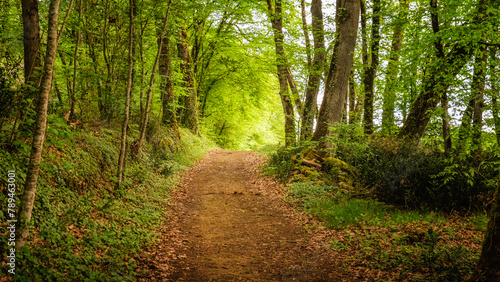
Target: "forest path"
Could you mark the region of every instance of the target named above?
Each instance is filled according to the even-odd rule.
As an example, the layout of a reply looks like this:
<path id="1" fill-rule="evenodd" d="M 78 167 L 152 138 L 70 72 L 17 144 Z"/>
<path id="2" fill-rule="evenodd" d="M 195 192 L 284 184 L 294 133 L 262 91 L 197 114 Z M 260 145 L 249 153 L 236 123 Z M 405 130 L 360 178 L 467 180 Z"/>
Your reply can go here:
<path id="1" fill-rule="evenodd" d="M 341 281 L 337 264 L 320 253 L 325 252 L 325 246 L 312 246 L 312 232 L 306 232 L 300 215 L 281 201 L 282 191 L 270 177 L 259 177 L 259 168 L 265 160 L 252 152 L 216 150 L 206 154 L 203 160 L 186 172 L 178 189 L 173 192 L 173 203 L 167 220 L 162 231 L 164 235 L 148 254 L 152 257 L 145 262 L 149 272 L 143 276 L 144 280 L 181 281 Z"/>

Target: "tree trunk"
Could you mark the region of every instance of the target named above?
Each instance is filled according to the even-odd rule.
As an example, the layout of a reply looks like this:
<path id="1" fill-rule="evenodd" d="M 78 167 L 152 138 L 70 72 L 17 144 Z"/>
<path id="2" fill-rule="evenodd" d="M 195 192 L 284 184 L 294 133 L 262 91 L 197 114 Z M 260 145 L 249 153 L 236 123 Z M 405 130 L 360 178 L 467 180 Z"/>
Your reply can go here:
<path id="1" fill-rule="evenodd" d="M 359 19 L 360 5 L 360 1 L 354 0 L 343 1 L 337 0 L 336 12 L 337 34 L 334 47 L 325 89 L 324 95 L 319 114 L 317 127 L 312 139 L 318 141 L 324 137 L 332 135 L 328 128 L 341 120 L 344 106 L 343 104 L 347 93 L 347 87 L 352 65 L 357 33 Z M 323 142 L 322 147 L 330 145 Z"/>
<path id="2" fill-rule="evenodd" d="M 364 101 L 364 112 L 363 119 L 364 131 L 367 135 L 373 133 L 374 128 L 373 123 L 373 113 L 374 91 L 374 84 L 379 61 L 378 55 L 380 42 L 380 18 L 381 4 L 380 0 L 373 0 L 372 17 L 371 44 L 370 43 L 371 54 L 370 59 L 371 63 L 368 67 L 364 69 L 363 77 Z"/>
<path id="3" fill-rule="evenodd" d="M 180 68 L 183 75 L 183 87 L 187 92 L 187 96 L 184 97 L 184 108 L 181 114 L 181 125 L 188 128 L 197 135 L 199 133 L 197 96 L 195 85 L 194 76 L 192 68 L 192 62 L 189 51 L 189 44 L 186 31 L 184 26 L 179 27 L 179 41 L 177 44 L 178 56 L 181 60 Z"/>
<path id="4" fill-rule="evenodd" d="M 497 142 L 497 145 L 500 146 L 500 106 L 498 103 L 499 89 L 498 84 L 498 80 L 495 75 L 490 75 L 491 85 L 491 89 L 490 94 L 491 92 L 492 109 L 493 121 L 495 126 L 495 130 Z M 496 66 L 492 63 L 496 61 L 496 48 L 490 48 L 490 69 L 492 74 L 496 73 Z"/>
<path id="5" fill-rule="evenodd" d="M 20 235 L 16 239 L 16 247 L 20 248 L 24 246 L 27 240 L 29 233 L 28 223 L 30 222 L 35 198 L 41 160 L 45 138 L 47 125 L 47 116 L 48 104 L 53 76 L 53 71 L 57 45 L 57 33 L 58 17 L 61 0 L 51 0 L 49 8 L 47 40 L 47 46 L 43 71 L 43 75 L 40 87 L 40 92 L 38 102 L 37 113 L 28 170 L 25 182 L 24 192 L 21 198 L 20 211 L 19 211 L 21 223 L 20 228 Z"/>
<path id="6" fill-rule="evenodd" d="M 133 77 L 134 61 L 133 54 L 135 34 L 134 23 L 134 0 L 129 0 L 129 44 L 128 57 L 129 59 L 128 80 L 126 92 L 126 97 L 124 113 L 124 119 L 122 127 L 121 145 L 119 155 L 117 175 L 117 182 L 115 190 L 119 190 L 121 186 L 123 179 L 126 154 L 126 149 L 127 131 L 129 120 L 129 115 L 131 99 L 131 93 L 133 85 Z"/>
<path id="7" fill-rule="evenodd" d="M 302 26 L 305 40 L 306 48 L 307 62 L 308 70 L 310 70 L 312 64 L 312 60 L 310 42 L 306 14 L 305 0 L 301 0 L 301 10 Z M 320 1 L 320 9 L 321 7 L 321 0 Z M 313 22 L 314 20 L 314 14 L 313 16 Z"/>
<path id="8" fill-rule="evenodd" d="M 324 29 L 322 7 L 322 0 L 312 0 L 311 4 L 312 24 L 312 28 L 314 48 L 314 56 L 309 70 L 309 74 L 302 113 L 301 135 L 300 140 L 306 140 L 311 138 L 313 131 L 313 123 L 318 110 L 317 103 L 317 95 L 318 95 L 321 78 L 324 69 L 325 61 L 325 52 Z"/>
<path id="9" fill-rule="evenodd" d="M 500 281 L 500 190 L 497 186 L 494 202 L 491 210 L 489 223 L 483 241 L 481 255 L 477 266 L 473 274 L 467 281 L 473 282 L 478 281 L 495 282 Z"/>
<path id="10" fill-rule="evenodd" d="M 481 140 L 483 121 L 484 96 L 485 82 L 485 70 L 488 56 L 486 48 L 483 46 L 481 46 L 479 52 L 476 57 L 476 60 L 474 68 L 477 69 L 477 75 L 474 76 L 472 84 L 472 91 L 474 99 L 474 110 L 472 119 L 473 123 L 472 141 L 472 145 L 474 149 L 476 155 L 481 152 Z"/>
<path id="11" fill-rule="evenodd" d="M 136 155 L 140 150 L 142 146 L 143 140 L 145 139 L 145 135 L 149 118 L 149 115 L 151 100 L 152 93 L 156 71 L 160 58 L 163 47 L 163 42 L 167 26 L 169 19 L 171 4 L 171 0 L 169 0 L 168 6 L 160 36 L 158 49 L 156 57 L 153 66 L 150 78 L 148 89 L 146 96 L 146 103 L 142 120 L 140 128 L 140 134 L 139 139 L 135 142 L 133 146 L 133 151 Z"/>
<path id="12" fill-rule="evenodd" d="M 160 56 L 159 67 L 159 73 L 162 79 L 162 114 L 161 123 L 172 128 L 179 138 L 179 128 L 178 126 L 175 108 L 175 96 L 173 91 L 172 68 L 171 63 L 172 51 L 172 45 L 169 41 L 168 37 L 164 37 L 162 45 L 162 51 Z M 159 47 L 161 42 L 158 42 Z"/>
<path id="13" fill-rule="evenodd" d="M 382 133 L 388 135 L 392 134 L 392 130 L 394 126 L 394 116 L 396 96 L 394 89 L 394 83 L 399 71 L 399 67 L 398 63 L 399 59 L 399 51 L 401 50 L 403 34 L 404 34 L 404 28 L 406 23 L 409 6 L 408 0 L 399 0 L 399 9 L 398 19 L 395 24 L 392 42 L 391 53 L 388 61 L 385 85 L 383 96 L 382 130 Z"/>
<path id="14" fill-rule="evenodd" d="M 355 115 L 356 115 L 355 111 L 356 107 L 356 96 L 355 87 L 354 74 L 354 70 L 352 67 L 351 71 L 348 84 L 349 92 L 348 97 L 349 95 L 349 124 L 353 124 L 355 120 Z"/>
<path id="15" fill-rule="evenodd" d="M 430 118 L 430 113 L 436 106 L 440 99 L 447 90 L 455 77 L 465 64 L 470 58 L 473 52 L 469 42 L 457 42 L 452 46 L 447 54 L 443 54 L 443 58 L 429 58 L 430 63 L 426 66 L 428 70 L 422 80 L 422 91 L 413 103 L 409 113 L 399 134 L 399 138 L 414 142 L 418 142 L 424 133 Z M 476 14 L 473 20 L 475 24 L 485 20 L 486 16 L 486 9 L 489 0 L 480 0 Z"/>
<path id="16" fill-rule="evenodd" d="M 479 148 L 481 135 L 482 121 L 482 100 L 483 100 L 485 84 L 484 65 L 486 63 L 487 57 L 486 53 L 483 47 L 481 47 L 482 51 L 478 52 L 476 56 L 471 86 L 471 96 L 468 104 L 464 112 L 463 112 L 461 125 L 459 129 L 459 141 L 458 150 L 462 150 L 467 147 L 469 140 L 472 140 L 473 144 Z M 473 140 L 477 138 L 480 140 Z M 477 109 L 478 113 L 475 113 Z"/>
<path id="17" fill-rule="evenodd" d="M 450 130 L 450 120 L 448 112 L 448 96 L 446 92 L 444 92 L 442 97 L 441 100 L 441 106 L 443 110 L 442 119 L 442 132 L 444 144 L 444 149 L 447 154 L 451 151 L 452 147 L 452 142 Z"/>
<path id="18" fill-rule="evenodd" d="M 77 89 L 76 86 L 78 62 L 78 57 L 79 43 L 80 45 L 82 31 L 81 30 L 81 25 L 83 5 L 82 4 L 83 0 L 80 0 L 79 7 L 78 29 L 76 42 L 74 50 L 73 67 L 72 89 L 71 93 L 70 102 L 70 113 L 68 121 L 70 122 L 74 122 L 76 118 L 75 116 L 76 96 Z"/>
<path id="19" fill-rule="evenodd" d="M 267 0 L 270 20 L 272 25 L 274 36 L 277 65 L 277 71 L 280 88 L 280 95 L 285 117 L 285 146 L 288 147 L 294 145 L 296 141 L 294 110 L 291 96 L 289 91 L 288 76 L 289 76 L 288 72 L 287 61 L 285 56 L 282 26 L 282 21 L 281 0 L 276 0 L 274 8 L 271 0 Z"/>
<path id="20" fill-rule="evenodd" d="M 37 87 L 41 78 L 37 75 L 33 75 L 36 69 L 40 67 L 41 63 L 39 55 L 40 47 L 40 27 L 39 23 L 38 0 L 21 0 L 22 7 L 23 29 L 24 63 L 24 72 L 26 84 L 31 84 L 31 86 Z"/>

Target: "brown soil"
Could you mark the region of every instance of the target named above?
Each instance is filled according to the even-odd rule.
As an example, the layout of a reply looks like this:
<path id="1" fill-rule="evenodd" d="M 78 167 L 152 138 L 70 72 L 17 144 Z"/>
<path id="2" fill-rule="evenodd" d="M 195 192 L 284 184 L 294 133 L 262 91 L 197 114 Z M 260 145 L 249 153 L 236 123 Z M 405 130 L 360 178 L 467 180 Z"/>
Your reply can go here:
<path id="1" fill-rule="evenodd" d="M 350 280 L 342 276 L 342 270 L 324 244 L 324 238 L 321 234 L 321 228 L 312 231 L 308 229 L 305 223 L 310 220 L 307 216 L 302 215 L 282 201 L 283 193 L 280 186 L 269 177 L 261 177 L 259 168 L 263 163 L 263 158 L 251 152 L 215 150 L 209 153 L 195 166 L 184 174 L 179 188 L 172 192 L 173 202 L 169 210 L 169 216 L 161 230 L 162 234 L 157 244 L 144 253 L 143 259 L 140 263 L 146 272 L 140 280 L 147 281 L 155 280 L 168 281 L 335 281 Z"/>

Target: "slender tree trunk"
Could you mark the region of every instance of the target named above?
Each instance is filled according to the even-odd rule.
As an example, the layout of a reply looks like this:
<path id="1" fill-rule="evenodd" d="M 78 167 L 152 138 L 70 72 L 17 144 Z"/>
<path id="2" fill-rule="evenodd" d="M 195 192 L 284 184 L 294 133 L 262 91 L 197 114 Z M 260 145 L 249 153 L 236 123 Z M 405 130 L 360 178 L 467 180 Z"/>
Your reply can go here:
<path id="1" fill-rule="evenodd" d="M 496 137 L 497 141 L 497 145 L 500 146 L 500 105 L 498 102 L 498 89 L 491 89 L 495 91 L 496 92 L 492 95 L 496 95 L 496 96 L 492 98 L 492 112 L 494 121 Z"/>
<path id="2" fill-rule="evenodd" d="M 78 69 L 78 52 L 81 39 L 81 33 L 82 35 L 81 26 L 82 12 L 83 8 L 82 1 L 84 0 L 80 0 L 79 7 L 79 20 L 77 36 L 76 42 L 74 50 L 73 67 L 73 72 L 72 87 L 70 103 L 70 109 L 69 122 L 73 122 L 76 119 L 75 114 L 76 98 L 76 94 L 77 90 L 76 85 Z"/>
<path id="3" fill-rule="evenodd" d="M 307 21 L 306 16 L 306 9 L 305 0 L 301 0 L 301 9 L 302 27 L 304 35 L 306 47 L 306 50 L 308 70 L 310 70 L 312 62 L 311 50 L 310 43 Z M 313 21 L 314 19 L 314 14 L 313 16 Z M 321 1 L 319 1 L 320 3 L 321 5 Z"/>
<path id="4" fill-rule="evenodd" d="M 322 0 L 312 0 L 311 4 L 312 24 L 312 28 L 314 48 L 314 56 L 309 69 L 309 76 L 305 96 L 305 101 L 303 106 L 301 130 L 301 140 L 306 140 L 311 138 L 313 131 L 313 123 L 318 110 L 317 103 L 317 97 L 325 62 L 325 50 L 324 29 L 322 7 Z"/>
<path id="5" fill-rule="evenodd" d="M 433 32 L 435 37 L 434 40 L 434 44 L 436 51 L 436 55 L 439 60 L 445 60 L 444 49 L 441 39 L 440 29 L 439 12 L 439 8 L 436 0 L 430 0 L 430 10 L 432 26 Z M 448 111 L 448 98 L 447 91 L 443 91 L 441 94 L 440 101 L 443 112 L 442 115 L 442 134 L 444 146 L 445 153 L 449 153 L 452 147 L 452 142 L 450 134 L 450 121 Z"/>
<path id="6" fill-rule="evenodd" d="M 281 0 L 275 0 L 275 7 L 274 7 L 271 0 L 267 0 L 270 22 L 271 20 L 274 35 L 275 47 L 277 62 L 278 77 L 280 88 L 280 95 L 285 117 L 285 146 L 291 146 L 295 144 L 296 140 L 294 112 L 292 98 L 289 91 L 288 76 L 288 68 L 286 64 L 286 59 L 284 49 L 284 38 L 282 28 L 282 15 Z"/>
<path id="7" fill-rule="evenodd" d="M 444 149 L 447 154 L 451 151 L 452 147 L 452 142 L 450 130 L 450 120 L 448 112 L 448 96 L 446 92 L 444 92 L 441 98 L 441 107 L 443 108 L 442 121 L 442 130 L 444 145 Z"/>
<path id="8" fill-rule="evenodd" d="M 337 33 L 325 89 L 324 97 L 321 106 L 319 114 L 317 127 L 312 139 L 318 141 L 324 137 L 332 135 L 328 128 L 341 120 L 344 106 L 344 102 L 347 92 L 348 81 L 351 71 L 358 27 L 360 8 L 360 1 L 354 0 L 346 0 L 348 1 L 337 0 L 336 13 Z M 322 148 L 330 145 L 326 143 L 323 143 Z"/>
<path id="9" fill-rule="evenodd" d="M 474 68 L 478 69 L 477 74 L 473 79 L 472 86 L 472 91 L 474 98 L 474 110 L 472 119 L 473 121 L 472 144 L 476 155 L 481 152 L 481 141 L 483 121 L 484 95 L 485 83 L 486 83 L 485 74 L 486 65 L 488 56 L 486 48 L 482 45 L 477 56 Z"/>
<path id="10" fill-rule="evenodd" d="M 409 6 L 408 0 L 399 0 L 399 9 L 398 20 L 395 24 L 393 36 L 392 40 L 391 53 L 389 57 L 389 61 L 387 67 L 386 79 L 383 97 L 382 129 L 382 133 L 390 135 L 394 125 L 394 117 L 396 94 L 394 88 L 394 82 L 397 77 L 399 70 L 399 51 L 401 50 L 403 34 L 408 12 Z"/>
<path id="11" fill-rule="evenodd" d="M 148 90 L 146 96 L 146 103 L 144 113 L 141 124 L 140 130 L 140 134 L 139 138 L 135 143 L 133 149 L 134 153 L 138 153 L 142 146 L 143 140 L 145 139 L 145 135 L 147 127 L 149 116 L 150 106 L 153 87 L 156 70 L 158 65 L 163 47 L 162 47 L 165 34 L 169 19 L 171 4 L 172 0 L 169 0 L 167 11 L 164 20 L 163 25 L 160 36 L 158 49 L 157 53 L 152 70 L 149 83 Z"/>
<path id="12" fill-rule="evenodd" d="M 493 121 L 495 126 L 495 130 L 497 142 L 497 145 L 500 146 L 500 106 L 498 102 L 499 91 L 498 82 L 498 78 L 494 75 L 490 75 L 491 85 L 491 89 L 490 94 L 491 92 L 492 109 Z M 496 73 L 496 68 L 493 62 L 497 61 L 496 60 L 496 48 L 490 48 L 490 69 L 492 74 Z"/>
<path id="13" fill-rule="evenodd" d="M 363 77 L 364 99 L 364 111 L 363 120 L 364 130 L 366 134 L 372 134 L 374 129 L 373 122 L 373 113 L 374 91 L 374 84 L 379 61 L 378 55 L 380 42 L 380 18 L 381 4 L 380 0 L 373 0 L 372 17 L 371 42 L 370 46 L 371 52 L 370 60 L 371 62 L 368 68 L 364 69 Z"/>
<path id="14" fill-rule="evenodd" d="M 35 198 L 41 160 L 46 133 L 47 123 L 47 116 L 48 104 L 53 76 L 53 71 L 57 45 L 57 33 L 58 17 L 61 0 L 51 0 L 49 8 L 47 40 L 47 46 L 43 70 L 43 75 L 40 87 L 40 92 L 38 102 L 37 113 L 28 170 L 25 182 L 24 192 L 21 198 L 21 202 L 19 214 L 21 222 L 19 235 L 16 239 L 16 247 L 20 248 L 24 246 L 27 240 L 29 233 L 28 223 L 30 222 Z"/>
<path id="15" fill-rule="evenodd" d="M 189 44 L 185 27 L 181 26 L 179 29 L 179 41 L 177 44 L 178 56 L 181 60 L 181 64 L 180 68 L 183 75 L 183 86 L 187 92 L 187 96 L 184 97 L 184 108 L 182 112 L 181 119 L 181 125 L 188 128 L 197 135 L 199 133 L 198 116 L 198 105 L 196 89 L 192 67 L 192 62 L 189 51 Z"/>
<path id="16" fill-rule="evenodd" d="M 349 95 L 349 124 L 353 124 L 355 120 L 355 115 L 356 115 L 355 111 L 356 107 L 356 96 L 355 87 L 354 74 L 354 70 L 352 67 L 351 71 L 348 84 L 349 92 L 348 97 Z"/>
<path id="17" fill-rule="evenodd" d="M 126 155 L 126 142 L 128 133 L 127 131 L 129 120 L 129 116 L 131 99 L 131 95 L 133 84 L 133 76 L 134 62 L 133 53 L 135 36 L 134 19 L 134 0 L 129 0 L 129 42 L 128 57 L 129 61 L 128 78 L 126 93 L 126 97 L 124 113 L 124 120 L 122 126 L 122 130 L 121 143 L 119 155 L 117 174 L 117 182 L 115 190 L 119 190 L 121 186 L 123 180 L 124 174 L 124 170 Z"/>

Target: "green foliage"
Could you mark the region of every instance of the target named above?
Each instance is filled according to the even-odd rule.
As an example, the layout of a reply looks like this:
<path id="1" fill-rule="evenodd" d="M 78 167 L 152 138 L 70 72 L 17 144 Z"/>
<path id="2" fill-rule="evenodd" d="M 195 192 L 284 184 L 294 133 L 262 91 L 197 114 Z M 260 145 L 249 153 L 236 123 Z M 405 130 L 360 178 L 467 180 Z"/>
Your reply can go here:
<path id="1" fill-rule="evenodd" d="M 267 144 L 277 144 L 282 138 L 284 129 L 281 105 L 277 88 L 277 80 L 269 72 L 269 64 L 262 55 L 255 54 L 253 50 L 249 50 L 247 45 L 244 46 L 234 43 L 236 45 L 225 49 L 224 55 L 214 59 L 214 65 L 211 72 L 207 72 L 207 82 L 208 86 L 205 90 L 205 101 L 200 105 L 203 115 L 204 131 L 222 147 L 232 149 L 256 149 Z M 273 91 L 277 94 L 270 95 Z"/>
<path id="2" fill-rule="evenodd" d="M 326 226 L 336 229 L 336 235 L 332 237 L 329 247 L 343 253 L 348 253 L 348 260 L 356 261 L 358 266 L 362 265 L 371 270 L 393 271 L 398 280 L 425 281 L 450 281 L 462 279 L 471 273 L 474 268 L 479 253 L 467 245 L 458 245 L 454 242 L 450 244 L 449 240 L 460 240 L 460 236 L 454 233 L 462 232 L 469 219 L 465 219 L 462 224 L 455 227 L 449 227 L 452 221 L 438 214 L 413 211 L 402 211 L 396 208 L 371 199 L 362 199 L 354 198 L 353 192 L 334 186 L 309 182 L 296 182 L 290 184 L 286 200 L 300 205 L 302 209 L 322 220 Z M 486 216 L 477 215 L 470 218 L 472 222 L 486 221 Z M 445 226 L 440 231 L 438 226 Z"/>
<path id="3" fill-rule="evenodd" d="M 271 154 L 267 164 L 267 168 L 266 169 L 268 173 L 273 174 L 281 181 L 285 181 L 289 177 L 292 170 L 296 162 L 292 158 L 299 154 L 303 149 L 303 147 L 288 147 L 290 148 L 280 147 L 275 153 Z"/>
<path id="4" fill-rule="evenodd" d="M 38 280 L 64 281 L 71 280 L 94 281 L 135 281 L 138 270 L 135 258 L 140 250 L 153 242 L 158 235 L 157 230 L 165 216 L 165 208 L 170 199 L 169 193 L 175 185 L 175 172 L 186 167 L 215 145 L 208 140 L 191 134 L 187 131 L 182 130 L 182 141 L 176 140 L 182 150 L 170 151 L 169 147 L 160 142 L 146 142 L 143 158 L 139 160 L 127 160 L 123 189 L 118 193 L 113 191 L 119 143 L 119 132 L 108 129 L 95 129 L 88 132 L 71 129 L 55 117 L 50 117 L 49 122 L 49 132 L 44 153 L 33 216 L 32 236 L 28 244 L 22 251 L 18 250 L 16 260 L 23 263 L 17 264 L 15 281 Z M 25 174 L 29 150 L 21 150 L 22 146 L 11 152 L 0 150 L 0 174 L 5 175 L 7 170 L 16 169 L 16 179 L 19 186 L 17 195 L 21 195 Z M 163 140 L 176 139 L 168 131 L 161 129 L 150 140 Z M 0 203 L 6 206 L 5 179 L 0 182 L 1 192 Z M 5 213 L 1 212 L 0 219 L 3 229 L 5 220 Z M 1 240 L 4 249 L 7 237 L 3 236 Z M 1 266 L 2 273 L 6 273 L 7 266 Z M 162 162 L 168 163 L 168 167 L 163 167 Z"/>
<path id="5" fill-rule="evenodd" d="M 423 235 L 422 241 L 418 242 L 411 242 L 400 239 L 405 237 L 390 236 L 383 234 L 376 234 L 359 237 L 352 240 L 359 246 L 359 251 L 356 255 L 356 259 L 368 261 L 368 267 L 372 269 L 389 270 L 399 269 L 398 274 L 402 277 L 398 279 L 417 281 L 460 281 L 470 275 L 474 269 L 475 263 L 478 257 L 478 253 L 473 252 L 465 246 L 458 245 L 451 245 L 440 243 L 443 239 L 441 233 L 430 227 Z"/>
<path id="6" fill-rule="evenodd" d="M 350 125 L 339 125 L 332 129 L 336 135 L 332 141 L 336 146 L 335 155 L 357 169 L 357 174 L 361 182 L 369 187 L 373 187 L 375 195 L 385 202 L 411 208 L 435 209 L 445 211 L 460 211 L 477 210 L 483 208 L 487 199 L 491 198 L 495 185 L 498 180 L 497 165 L 499 157 L 494 152 L 487 158 L 482 158 L 479 163 L 466 154 L 458 153 L 448 156 L 436 149 L 427 150 L 408 144 L 401 144 L 396 140 L 374 136 L 370 140 L 365 139 L 359 131 Z"/>

